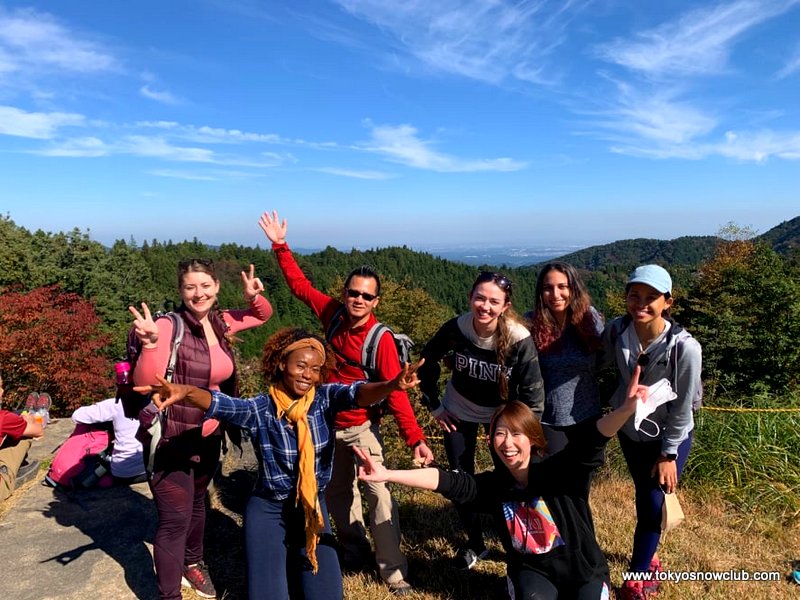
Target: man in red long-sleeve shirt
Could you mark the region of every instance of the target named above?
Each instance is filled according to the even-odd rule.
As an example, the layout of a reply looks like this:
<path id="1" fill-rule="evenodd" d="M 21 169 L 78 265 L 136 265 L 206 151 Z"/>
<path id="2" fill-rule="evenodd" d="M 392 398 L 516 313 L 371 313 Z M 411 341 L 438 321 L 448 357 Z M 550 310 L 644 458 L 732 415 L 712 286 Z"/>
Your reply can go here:
<path id="1" fill-rule="evenodd" d="M 270 241 L 280 267 L 293 295 L 312 309 L 327 332 L 333 319 L 341 319 L 329 341 L 337 354 L 337 366 L 327 379 L 332 382 L 350 383 L 366 379 L 364 371 L 358 367 L 366 335 L 377 321 L 372 312 L 380 300 L 380 282 L 377 274 L 366 266 L 356 269 L 345 280 L 341 302 L 315 289 L 299 267 L 286 243 L 286 221 L 280 222 L 276 212 L 267 213 L 261 217 L 259 224 Z M 336 446 L 332 477 L 326 492 L 327 506 L 336 525 L 338 539 L 343 549 L 344 566 L 364 565 L 369 562 L 370 548 L 364 524 L 354 456 L 350 448 L 356 445 L 368 451 L 377 462 L 383 462 L 383 445 L 379 430 L 380 410 L 361 408 L 338 412 L 334 424 L 336 431 Z M 381 576 L 395 595 L 408 595 L 413 589 L 405 580 L 407 573 L 407 560 L 400 550 L 400 532 L 397 507 L 385 485 L 369 483 L 365 487 L 370 513 L 370 528 L 375 545 L 375 557 Z M 413 448 L 415 460 L 424 464 L 432 463 L 433 457 L 405 392 L 394 392 L 385 399 L 386 409 L 396 418 L 400 433 L 408 446 Z M 386 332 L 379 341 L 376 356 L 376 380 L 391 380 L 400 370 L 399 359 L 392 335 Z"/>

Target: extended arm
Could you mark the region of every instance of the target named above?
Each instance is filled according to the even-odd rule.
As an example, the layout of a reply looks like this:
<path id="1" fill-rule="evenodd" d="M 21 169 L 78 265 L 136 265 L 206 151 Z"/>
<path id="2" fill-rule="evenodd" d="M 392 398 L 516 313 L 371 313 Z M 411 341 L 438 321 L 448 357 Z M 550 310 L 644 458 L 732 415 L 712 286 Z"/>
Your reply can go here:
<path id="1" fill-rule="evenodd" d="M 378 402 L 394 391 L 405 391 L 419 385 L 419 380 L 417 376 L 417 371 L 424 363 L 424 358 L 420 362 L 415 365 L 407 364 L 400 370 L 395 378 L 389 381 L 368 383 L 360 385 L 356 393 L 356 400 L 359 406 L 365 407 Z"/>
<path id="2" fill-rule="evenodd" d="M 281 221 L 276 211 L 271 212 L 265 211 L 259 220 L 259 226 L 272 243 L 272 248 L 280 268 L 292 294 L 310 308 L 326 327 L 336 309 L 340 305 L 338 301 L 314 288 L 311 282 L 297 264 L 286 242 L 287 223 L 285 219 Z"/>
<path id="3" fill-rule="evenodd" d="M 206 412 L 210 407 L 212 398 L 211 393 L 207 390 L 190 385 L 171 383 L 165 380 L 160 374 L 156 376 L 158 383 L 153 385 L 140 386 L 134 387 L 134 391 L 144 394 L 153 393 L 152 399 L 157 408 L 161 410 L 177 402 L 184 400 L 196 407 Z"/>
<path id="4" fill-rule="evenodd" d="M 436 490 L 439 485 L 439 469 L 433 468 L 427 468 L 408 470 L 388 470 L 381 464 L 376 463 L 369 454 L 355 445 L 353 449 L 360 462 L 358 474 L 359 479 L 372 482 L 390 482 L 427 490 Z"/>

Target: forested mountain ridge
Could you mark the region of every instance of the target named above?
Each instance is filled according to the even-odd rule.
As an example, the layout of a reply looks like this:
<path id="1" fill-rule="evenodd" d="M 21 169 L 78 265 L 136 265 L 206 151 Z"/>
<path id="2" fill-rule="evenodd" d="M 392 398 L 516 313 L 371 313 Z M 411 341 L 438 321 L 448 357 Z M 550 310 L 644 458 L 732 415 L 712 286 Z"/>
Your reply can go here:
<path id="1" fill-rule="evenodd" d="M 270 249 L 229 244 L 211 248 L 196 239 L 177 243 L 153 241 L 137 245 L 135 241 L 119 241 L 107 249 L 77 228 L 67 233 L 31 232 L 16 225 L 9 217 L 0 217 L 0 291 L 9 286 L 26 290 L 53 284 L 92 300 L 101 319 L 115 337 L 129 324 L 128 305 L 146 301 L 158 307 L 177 299 L 175 273 L 177 261 L 200 256 L 215 260 L 223 286 L 219 300 L 223 306 L 234 306 L 240 302 L 238 272 L 251 261 L 265 284 L 267 295 L 276 307 L 276 316 L 268 329 L 290 324 L 309 326 L 314 323 L 313 315 L 290 295 Z M 353 268 L 368 263 L 390 281 L 424 290 L 433 300 L 455 312 L 466 310 L 469 287 L 480 268 L 440 258 L 402 246 L 344 252 L 331 247 L 306 255 L 296 254 L 299 263 L 317 288 L 327 291 Z M 686 284 L 698 264 L 712 256 L 719 239 L 711 236 L 678 238 L 674 240 L 631 239 L 585 249 L 560 257 L 583 271 L 598 308 L 605 309 L 607 292 L 620 288 L 630 270 L 638 264 L 656 262 L 671 268 L 678 286 Z M 521 313 L 531 307 L 536 274 L 540 265 L 512 268 L 501 265 L 485 265 L 485 269 L 505 271 L 514 282 L 514 305 Z M 780 250 L 788 251 L 799 246 L 800 216 L 779 225 L 757 238 Z"/>
<path id="2" fill-rule="evenodd" d="M 672 265 L 694 266 L 713 255 L 720 238 L 713 236 L 685 236 L 669 240 L 642 238 L 620 240 L 608 244 L 592 246 L 557 258 L 569 263 L 578 268 L 591 271 L 608 269 L 609 265 L 626 268 L 641 264 L 652 263 Z M 782 223 L 755 237 L 755 241 L 762 241 L 779 253 L 786 255 L 794 249 L 800 247 L 800 216 Z"/>
<path id="3" fill-rule="evenodd" d="M 777 252 L 781 254 L 786 255 L 800 248 L 800 215 L 790 220 L 785 221 L 766 232 L 758 236 L 757 239 L 765 242 Z"/>
<path id="4" fill-rule="evenodd" d="M 609 265 L 636 265 L 650 263 L 657 263 L 667 265 L 695 265 L 710 257 L 713 253 L 719 238 L 712 236 L 686 236 L 670 240 L 641 238 L 622 240 L 608 244 L 589 247 L 558 258 L 578 268 L 592 271 L 604 269 Z"/>

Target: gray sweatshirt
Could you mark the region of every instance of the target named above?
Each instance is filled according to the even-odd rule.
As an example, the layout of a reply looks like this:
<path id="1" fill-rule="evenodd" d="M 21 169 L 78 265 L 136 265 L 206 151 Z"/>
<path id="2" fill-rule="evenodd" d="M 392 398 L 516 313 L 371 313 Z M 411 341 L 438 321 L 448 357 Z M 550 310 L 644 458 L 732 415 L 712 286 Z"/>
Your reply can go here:
<path id="1" fill-rule="evenodd" d="M 619 432 L 634 441 L 650 441 L 661 439 L 663 454 L 676 454 L 678 446 L 686 439 L 694 427 L 693 411 L 699 407 L 702 396 L 701 370 L 702 364 L 701 346 L 688 332 L 675 322 L 670 322 L 668 329 L 648 347 L 647 352 L 650 356 L 650 363 L 641 370 L 640 385 L 651 385 L 664 378 L 668 379 L 677 398 L 660 406 L 647 418 L 657 424 L 660 430 L 656 438 L 635 430 L 633 416 L 628 420 Z M 635 338 L 629 318 L 621 317 L 608 323 L 603 334 L 603 347 L 601 361 L 603 366 L 615 365 L 618 372 L 618 386 L 609 402 L 615 409 L 624 403 L 632 374 L 635 367 L 639 349 L 631 347 L 631 337 Z"/>

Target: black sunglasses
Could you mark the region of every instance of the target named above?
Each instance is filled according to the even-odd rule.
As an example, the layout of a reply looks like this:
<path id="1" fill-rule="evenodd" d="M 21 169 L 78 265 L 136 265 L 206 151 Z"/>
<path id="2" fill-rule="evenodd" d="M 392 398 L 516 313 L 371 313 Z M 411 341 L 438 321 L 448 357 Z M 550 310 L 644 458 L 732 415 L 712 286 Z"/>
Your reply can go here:
<path id="1" fill-rule="evenodd" d="M 355 298 L 362 297 L 365 301 L 370 302 L 374 300 L 378 296 L 368 293 L 362 292 L 352 289 L 346 289 L 346 295 L 351 298 Z"/>
<path id="2" fill-rule="evenodd" d="M 500 273 L 487 271 L 483 271 L 479 274 L 477 282 L 479 283 L 491 281 L 503 290 L 508 292 L 513 286 L 512 280 Z"/>
<path id="3" fill-rule="evenodd" d="M 637 365 L 644 367 L 648 366 L 650 362 L 650 358 L 651 358 L 649 354 L 643 352 L 642 351 L 637 358 Z"/>

